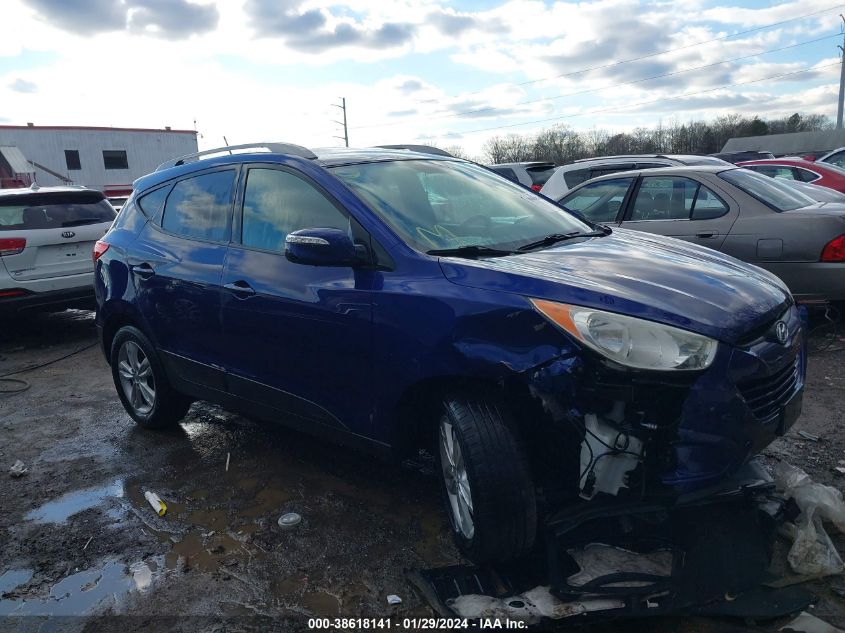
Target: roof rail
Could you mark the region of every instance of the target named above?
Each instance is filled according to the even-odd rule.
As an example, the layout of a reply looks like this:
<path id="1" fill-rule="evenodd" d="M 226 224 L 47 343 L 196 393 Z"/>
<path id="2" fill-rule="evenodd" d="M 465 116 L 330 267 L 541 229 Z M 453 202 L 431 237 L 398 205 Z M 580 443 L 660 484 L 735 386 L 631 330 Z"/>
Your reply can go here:
<path id="1" fill-rule="evenodd" d="M 305 147 L 295 144 L 275 142 L 258 142 L 246 144 L 226 146 L 202 151 L 185 155 L 163 163 L 158 166 L 155 171 L 159 171 L 173 167 L 182 165 L 189 161 L 198 159 L 203 156 L 228 152 L 235 150 L 263 148 L 275 153 L 288 154 L 311 160 L 318 158 L 312 151 Z"/>
<path id="2" fill-rule="evenodd" d="M 384 149 L 403 149 L 417 152 L 449 157 L 454 157 L 453 155 L 446 151 L 436 147 L 416 144 L 396 144 L 392 145 L 380 145 L 376 147 Z"/>

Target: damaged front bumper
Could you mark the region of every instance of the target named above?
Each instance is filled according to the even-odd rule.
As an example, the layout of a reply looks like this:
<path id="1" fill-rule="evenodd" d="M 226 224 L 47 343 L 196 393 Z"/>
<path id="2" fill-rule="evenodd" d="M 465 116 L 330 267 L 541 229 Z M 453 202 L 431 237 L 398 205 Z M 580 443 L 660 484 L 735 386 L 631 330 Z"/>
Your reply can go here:
<path id="1" fill-rule="evenodd" d="M 792 305 L 777 321 L 731 346 L 722 343 L 711 367 L 701 373 L 630 371 L 596 358 L 561 357 L 529 373 L 529 390 L 555 425 L 579 432 L 578 495 L 591 500 L 599 492 L 621 497 L 637 495 L 640 501 L 651 493 L 680 494 L 714 485 L 735 472 L 774 439 L 788 430 L 800 415 L 806 368 L 805 337 L 797 308 Z M 785 322 L 789 336 L 782 342 L 776 338 L 775 323 Z M 572 471 L 564 478 L 572 481 Z"/>
<path id="2" fill-rule="evenodd" d="M 792 517 L 790 504 L 776 494 L 773 480 L 762 467 L 753 461 L 715 487 L 688 493 L 660 503 L 595 502 L 550 516 L 544 526 L 543 545 L 532 558 L 493 568 L 457 566 L 411 573 L 411 578 L 442 616 L 474 618 L 480 616 L 502 620 L 521 620 L 530 624 L 579 618 L 600 619 L 679 614 L 728 615 L 759 619 L 778 617 L 804 609 L 812 598 L 806 591 L 793 587 L 777 590 L 768 571 L 777 529 L 784 520 Z"/>

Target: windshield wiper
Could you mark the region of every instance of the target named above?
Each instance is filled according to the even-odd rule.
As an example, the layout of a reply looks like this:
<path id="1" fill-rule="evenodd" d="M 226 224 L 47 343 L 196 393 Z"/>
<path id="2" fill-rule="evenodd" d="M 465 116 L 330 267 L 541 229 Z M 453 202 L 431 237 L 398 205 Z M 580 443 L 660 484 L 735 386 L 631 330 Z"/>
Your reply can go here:
<path id="1" fill-rule="evenodd" d="M 520 246 L 517 250 L 521 252 L 552 245 L 561 242 L 579 238 L 602 237 L 610 234 L 613 231 L 608 227 L 599 224 L 598 230 L 587 232 L 579 232 L 577 231 L 565 233 L 556 233 L 548 235 L 536 241 Z"/>
<path id="2" fill-rule="evenodd" d="M 515 254 L 516 251 L 492 248 L 484 245 L 466 245 L 458 247 L 446 249 L 437 249 L 426 251 L 428 255 L 445 256 L 469 257 L 486 256 L 503 256 Z"/>

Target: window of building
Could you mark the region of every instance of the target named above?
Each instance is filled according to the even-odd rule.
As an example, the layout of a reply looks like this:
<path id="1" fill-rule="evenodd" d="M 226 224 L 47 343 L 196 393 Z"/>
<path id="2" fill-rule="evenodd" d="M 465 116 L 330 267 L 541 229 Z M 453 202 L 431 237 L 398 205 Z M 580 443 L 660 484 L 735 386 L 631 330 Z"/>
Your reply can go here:
<path id="1" fill-rule="evenodd" d="M 162 226 L 165 230 L 181 235 L 217 242 L 228 241 L 230 210 L 236 172 L 232 169 L 205 174 L 180 181 L 175 184 L 165 204 Z"/>
<path id="2" fill-rule="evenodd" d="M 80 158 L 78 150 L 64 150 L 65 157 L 66 161 L 66 165 L 68 170 L 81 170 L 81 165 Z"/>
<path id="3" fill-rule="evenodd" d="M 125 150 L 103 150 L 103 154 L 104 166 L 106 170 L 128 169 L 128 164 L 127 155 Z"/>

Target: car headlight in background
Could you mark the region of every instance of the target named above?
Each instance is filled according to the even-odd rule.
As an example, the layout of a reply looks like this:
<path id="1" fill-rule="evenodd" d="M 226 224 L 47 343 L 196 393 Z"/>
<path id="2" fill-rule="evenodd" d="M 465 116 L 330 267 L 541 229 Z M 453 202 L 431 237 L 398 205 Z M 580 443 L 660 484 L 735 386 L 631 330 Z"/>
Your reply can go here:
<path id="1" fill-rule="evenodd" d="M 716 354 L 718 342 L 708 337 L 670 326 L 600 310 L 539 299 L 529 299 L 537 310 L 556 325 L 601 355 L 622 365 L 633 368 L 662 371 L 675 370 L 701 370 L 710 366 Z"/>

